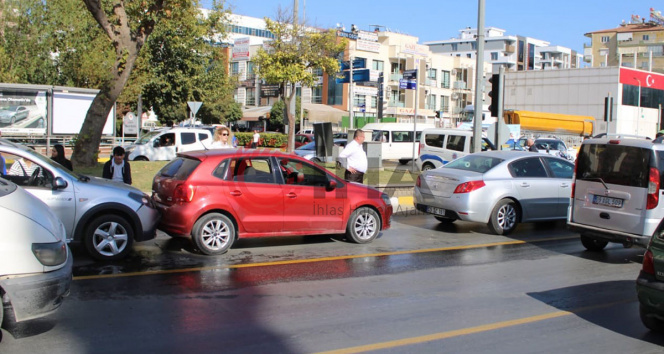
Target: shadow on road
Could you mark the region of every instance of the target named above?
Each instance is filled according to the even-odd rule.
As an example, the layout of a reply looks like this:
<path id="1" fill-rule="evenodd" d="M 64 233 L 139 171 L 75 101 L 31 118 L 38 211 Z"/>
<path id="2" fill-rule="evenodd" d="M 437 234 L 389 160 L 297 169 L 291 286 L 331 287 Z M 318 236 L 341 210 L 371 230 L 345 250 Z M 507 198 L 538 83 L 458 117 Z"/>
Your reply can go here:
<path id="1" fill-rule="evenodd" d="M 556 289 L 543 292 L 527 293 L 533 298 L 563 311 L 573 312 L 576 316 L 596 325 L 625 336 L 659 345 L 664 345 L 664 337 L 651 332 L 645 327 L 640 324 L 636 294 L 634 281 L 621 280 L 623 281 L 611 281 L 594 283 Z M 616 322 L 616 318 L 625 320 Z M 635 327 L 634 323 L 639 323 Z"/>

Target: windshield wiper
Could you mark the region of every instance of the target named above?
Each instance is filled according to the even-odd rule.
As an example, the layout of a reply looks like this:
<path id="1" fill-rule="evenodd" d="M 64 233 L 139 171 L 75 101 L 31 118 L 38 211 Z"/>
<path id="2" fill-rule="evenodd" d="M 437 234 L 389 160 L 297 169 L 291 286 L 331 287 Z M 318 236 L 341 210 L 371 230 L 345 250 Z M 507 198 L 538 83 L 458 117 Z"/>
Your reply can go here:
<path id="1" fill-rule="evenodd" d="M 603 180 L 603 179 L 598 177 L 596 178 L 581 178 L 581 180 L 590 181 L 597 181 L 603 184 L 604 188 L 608 190 L 609 190 L 608 186 L 606 184 Z"/>

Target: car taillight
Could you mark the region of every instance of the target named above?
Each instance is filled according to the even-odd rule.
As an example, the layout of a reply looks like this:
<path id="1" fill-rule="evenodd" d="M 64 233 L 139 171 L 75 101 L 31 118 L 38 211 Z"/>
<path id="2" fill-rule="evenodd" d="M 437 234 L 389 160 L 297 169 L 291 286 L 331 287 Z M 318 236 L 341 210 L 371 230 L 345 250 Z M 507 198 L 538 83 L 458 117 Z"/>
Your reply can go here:
<path id="1" fill-rule="evenodd" d="M 455 188 L 454 192 L 455 194 L 464 193 L 468 193 L 475 190 L 479 189 L 485 186 L 485 184 L 482 179 L 478 181 L 473 181 L 467 182 L 460 184 Z"/>
<path id="2" fill-rule="evenodd" d="M 574 199 L 575 195 L 575 185 L 576 175 L 578 164 L 579 159 L 577 157 L 576 161 L 575 159 L 574 170 L 572 178 L 571 193 L 571 199 Z"/>
<path id="3" fill-rule="evenodd" d="M 195 189 L 195 187 L 191 185 L 180 184 L 175 187 L 173 197 L 175 202 L 190 202 L 193 200 Z"/>
<path id="4" fill-rule="evenodd" d="M 419 156 L 421 155 L 421 151 L 424 143 L 422 142 L 421 141 L 418 145 L 418 149 L 417 154 Z"/>
<path id="5" fill-rule="evenodd" d="M 419 174 L 416 180 L 416 185 L 417 187 L 421 187 L 421 177 Z"/>
<path id="6" fill-rule="evenodd" d="M 650 167 L 648 187 L 647 206 L 647 210 L 655 208 L 658 204 L 659 196 L 659 191 L 660 187 L 659 183 L 660 179 L 658 169 L 654 167 Z"/>
<path id="7" fill-rule="evenodd" d="M 644 255 L 644 258 L 642 266 L 642 271 L 653 275 L 655 274 L 653 256 L 652 252 L 649 250 L 647 250 Z"/>

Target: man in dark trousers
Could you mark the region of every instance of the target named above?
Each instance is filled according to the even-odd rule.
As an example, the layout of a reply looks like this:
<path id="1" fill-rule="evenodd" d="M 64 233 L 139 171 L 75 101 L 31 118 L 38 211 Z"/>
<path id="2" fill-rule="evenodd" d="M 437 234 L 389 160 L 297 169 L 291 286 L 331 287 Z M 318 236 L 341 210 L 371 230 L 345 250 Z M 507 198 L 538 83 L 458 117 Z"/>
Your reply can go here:
<path id="1" fill-rule="evenodd" d="M 354 133 L 354 138 L 341 152 L 338 157 L 343 166 L 346 168 L 344 179 L 353 182 L 363 183 L 363 179 L 368 167 L 367 155 L 363 148 L 363 143 L 365 139 L 365 135 L 363 131 L 357 128 Z"/>
<path id="2" fill-rule="evenodd" d="M 124 159 L 125 155 L 125 151 L 123 147 L 118 146 L 113 149 L 113 155 L 111 159 L 105 163 L 103 168 L 102 177 L 108 179 L 116 181 L 123 182 L 130 185 L 132 184 L 131 171 L 129 162 Z"/>

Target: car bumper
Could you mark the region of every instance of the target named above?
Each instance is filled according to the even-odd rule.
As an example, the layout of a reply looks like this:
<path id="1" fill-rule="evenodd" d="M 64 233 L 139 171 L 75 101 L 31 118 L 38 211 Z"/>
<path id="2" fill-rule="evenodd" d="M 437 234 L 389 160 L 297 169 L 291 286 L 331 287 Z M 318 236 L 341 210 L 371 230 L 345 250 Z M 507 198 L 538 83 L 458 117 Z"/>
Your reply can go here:
<path id="1" fill-rule="evenodd" d="M 144 205 L 136 211 L 139 219 L 141 223 L 142 232 L 134 237 L 136 241 L 144 241 L 152 239 L 156 237 L 156 232 L 159 222 L 161 218 L 161 214 L 157 208 L 150 206 Z"/>
<path id="2" fill-rule="evenodd" d="M 492 202 L 486 198 L 478 198 L 467 193 L 461 194 L 455 194 L 450 197 L 439 197 L 428 194 L 421 193 L 418 188 L 414 188 L 414 204 L 416 209 L 425 213 L 429 213 L 433 215 L 438 215 L 429 212 L 427 207 L 434 207 L 446 210 L 445 211 L 444 217 L 466 221 L 484 223 L 488 222 L 490 214 L 493 208 Z"/>
<path id="3" fill-rule="evenodd" d="M 197 209 L 190 207 L 182 208 L 177 204 L 175 204 L 168 206 L 161 204 L 157 204 L 157 207 L 161 214 L 161 219 L 158 225 L 158 229 L 166 233 L 171 236 L 185 236 L 189 237 L 195 221 L 197 220 L 198 216 L 193 211 Z"/>
<path id="4" fill-rule="evenodd" d="M 14 311 L 15 318 L 17 322 L 28 320 L 45 316 L 51 314 L 61 305 L 62 301 L 69 293 L 72 277 L 73 258 L 68 248 L 68 256 L 65 266 L 57 270 L 45 273 L 31 274 L 5 279 L 0 279 L 0 286 L 6 291 L 2 302 L 7 302 L 11 304 Z"/>
<path id="5" fill-rule="evenodd" d="M 618 231 L 608 230 L 597 227 L 575 223 L 570 221 L 568 215 L 567 227 L 571 230 L 587 236 L 593 238 L 610 242 L 626 244 L 630 245 L 633 244 L 644 248 L 647 247 L 651 237 L 647 236 L 632 234 Z"/>
<path id="6" fill-rule="evenodd" d="M 654 316 L 661 320 L 664 320 L 664 282 L 658 280 L 651 274 L 641 271 L 636 281 L 636 286 L 637 296 L 640 303 L 646 310 L 649 314 Z"/>

